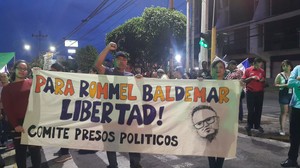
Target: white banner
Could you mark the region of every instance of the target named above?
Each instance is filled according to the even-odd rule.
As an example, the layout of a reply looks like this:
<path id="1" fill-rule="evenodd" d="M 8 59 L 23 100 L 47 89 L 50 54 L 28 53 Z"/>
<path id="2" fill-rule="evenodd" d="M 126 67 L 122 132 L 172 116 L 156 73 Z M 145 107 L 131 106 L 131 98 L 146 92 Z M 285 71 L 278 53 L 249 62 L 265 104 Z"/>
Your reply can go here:
<path id="1" fill-rule="evenodd" d="M 161 154 L 235 157 L 236 152 L 238 125 L 237 121 L 241 88 L 239 81 L 207 80 L 202 81 L 194 80 L 164 80 L 149 78 L 138 79 L 134 77 L 70 73 L 47 71 L 37 71 L 33 73 L 34 77 L 30 95 L 28 107 L 24 123 L 26 133 L 22 134 L 22 143 L 27 144 L 45 146 L 52 146 L 81 149 L 86 149 L 110 151 L 147 153 Z"/>

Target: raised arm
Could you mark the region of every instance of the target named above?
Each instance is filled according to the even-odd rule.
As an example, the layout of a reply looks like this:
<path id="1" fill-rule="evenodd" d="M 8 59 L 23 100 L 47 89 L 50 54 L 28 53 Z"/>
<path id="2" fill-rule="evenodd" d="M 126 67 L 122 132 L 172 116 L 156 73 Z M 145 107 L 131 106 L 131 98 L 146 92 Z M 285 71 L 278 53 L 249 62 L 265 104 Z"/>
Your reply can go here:
<path id="1" fill-rule="evenodd" d="M 110 51 L 115 51 L 117 48 L 117 44 L 113 42 L 110 42 L 102 51 L 99 55 L 97 60 L 95 64 L 96 69 L 97 67 L 98 72 L 104 72 L 105 74 L 105 66 L 103 66 L 103 63 L 107 55 Z"/>

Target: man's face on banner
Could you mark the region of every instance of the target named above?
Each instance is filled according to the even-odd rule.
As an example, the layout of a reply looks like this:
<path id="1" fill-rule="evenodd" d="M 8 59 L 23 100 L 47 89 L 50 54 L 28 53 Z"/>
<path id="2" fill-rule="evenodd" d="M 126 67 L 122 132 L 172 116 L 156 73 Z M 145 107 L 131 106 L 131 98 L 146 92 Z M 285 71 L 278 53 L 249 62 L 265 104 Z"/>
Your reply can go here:
<path id="1" fill-rule="evenodd" d="M 195 128 L 196 128 L 198 133 L 200 136 L 200 137 L 208 139 L 210 142 L 214 139 L 218 132 L 219 126 L 219 119 L 215 112 L 210 110 L 211 109 L 202 109 L 194 113 L 192 120 Z"/>

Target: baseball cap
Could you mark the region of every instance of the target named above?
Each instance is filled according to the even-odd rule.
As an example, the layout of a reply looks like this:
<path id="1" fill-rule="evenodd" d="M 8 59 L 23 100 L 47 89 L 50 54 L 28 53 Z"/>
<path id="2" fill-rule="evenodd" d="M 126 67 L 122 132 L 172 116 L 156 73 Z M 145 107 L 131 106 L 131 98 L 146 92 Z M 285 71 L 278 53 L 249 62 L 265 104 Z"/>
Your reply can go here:
<path id="1" fill-rule="evenodd" d="M 117 53 L 116 51 L 115 58 L 119 57 L 123 57 L 127 59 L 128 59 L 128 54 L 122 51 L 118 51 Z"/>
<path id="2" fill-rule="evenodd" d="M 160 68 L 160 69 L 157 70 L 157 73 L 163 73 L 164 75 L 165 71 L 164 70 Z"/>

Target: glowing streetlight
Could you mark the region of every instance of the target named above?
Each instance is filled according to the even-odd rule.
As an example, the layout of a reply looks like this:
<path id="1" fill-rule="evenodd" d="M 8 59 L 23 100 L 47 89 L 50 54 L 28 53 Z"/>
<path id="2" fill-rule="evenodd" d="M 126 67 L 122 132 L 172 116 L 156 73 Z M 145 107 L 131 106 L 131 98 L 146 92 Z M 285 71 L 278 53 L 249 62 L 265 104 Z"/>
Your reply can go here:
<path id="1" fill-rule="evenodd" d="M 55 52 L 56 50 L 57 49 L 53 46 L 50 46 L 50 50 L 51 52 Z"/>
<path id="2" fill-rule="evenodd" d="M 31 49 L 31 46 L 27 44 L 25 44 L 24 47 L 24 49 L 28 51 L 29 50 Z"/>
<path id="3" fill-rule="evenodd" d="M 175 57 L 175 59 L 179 64 L 181 61 L 181 55 L 177 54 Z"/>

